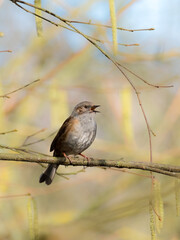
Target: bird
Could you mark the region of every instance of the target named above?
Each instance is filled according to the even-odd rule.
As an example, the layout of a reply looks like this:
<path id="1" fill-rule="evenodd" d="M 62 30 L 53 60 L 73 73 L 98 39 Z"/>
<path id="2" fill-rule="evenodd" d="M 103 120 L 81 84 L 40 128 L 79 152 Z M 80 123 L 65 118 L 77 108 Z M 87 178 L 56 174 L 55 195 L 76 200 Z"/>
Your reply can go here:
<path id="1" fill-rule="evenodd" d="M 96 109 L 101 105 L 95 105 L 91 102 L 87 101 L 83 101 L 76 105 L 73 110 L 70 116 L 65 120 L 51 144 L 50 148 L 50 152 L 54 151 L 53 152 L 53 157 L 63 157 L 68 158 L 71 163 L 69 155 L 80 155 L 84 157 L 88 160 L 88 157 L 87 157 L 81 153 L 88 148 L 93 142 L 96 136 L 97 129 L 97 125 L 95 119 L 95 113 L 100 112 Z M 47 169 L 41 174 L 39 181 L 40 183 L 44 182 L 49 186 L 52 182 L 56 172 L 59 164 L 53 164 L 48 165 Z"/>

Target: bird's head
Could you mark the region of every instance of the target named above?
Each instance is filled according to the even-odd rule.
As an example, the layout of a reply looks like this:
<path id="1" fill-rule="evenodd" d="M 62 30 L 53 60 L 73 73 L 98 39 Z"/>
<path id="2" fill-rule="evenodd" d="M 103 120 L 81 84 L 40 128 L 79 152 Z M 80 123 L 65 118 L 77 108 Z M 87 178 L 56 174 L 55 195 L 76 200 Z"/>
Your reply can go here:
<path id="1" fill-rule="evenodd" d="M 97 113 L 100 112 L 95 109 L 101 105 L 95 105 L 92 103 L 88 101 L 84 101 L 76 105 L 72 113 L 73 116 L 80 115 L 86 113 Z"/>

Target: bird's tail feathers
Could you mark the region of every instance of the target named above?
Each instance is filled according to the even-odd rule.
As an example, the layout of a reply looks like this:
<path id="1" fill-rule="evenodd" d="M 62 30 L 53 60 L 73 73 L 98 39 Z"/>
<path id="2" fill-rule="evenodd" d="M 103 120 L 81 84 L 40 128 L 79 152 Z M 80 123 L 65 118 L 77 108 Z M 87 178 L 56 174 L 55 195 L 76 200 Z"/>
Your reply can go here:
<path id="1" fill-rule="evenodd" d="M 50 185 L 52 182 L 55 175 L 56 171 L 58 167 L 58 165 L 56 164 L 49 164 L 49 165 L 45 171 L 41 174 L 39 181 L 40 183 L 44 182 L 48 185 Z"/>

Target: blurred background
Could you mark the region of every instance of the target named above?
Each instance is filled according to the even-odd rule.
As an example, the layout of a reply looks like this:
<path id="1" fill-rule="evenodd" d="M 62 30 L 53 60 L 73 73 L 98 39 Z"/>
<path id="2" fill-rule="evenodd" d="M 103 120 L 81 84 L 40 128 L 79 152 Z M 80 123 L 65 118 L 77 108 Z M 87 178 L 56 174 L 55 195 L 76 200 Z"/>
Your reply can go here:
<path id="1" fill-rule="evenodd" d="M 55 133 L 70 114 L 74 106 L 81 101 L 88 100 L 101 105 L 101 113 L 97 115 L 98 132 L 95 142 L 84 154 L 96 158 L 121 159 L 136 161 L 149 161 L 149 145 L 146 125 L 135 94 L 128 82 L 108 59 L 103 56 L 95 47 L 80 36 L 61 27 L 57 27 L 43 21 L 43 28 L 42 37 L 37 37 L 35 17 L 19 8 L 10 1 L 0 0 L 0 51 L 11 49 L 12 53 L 0 52 L 0 96 L 32 82 L 37 79 L 41 80 L 5 98 L 0 98 L 0 144 L 12 147 L 22 147 L 47 154 Z M 84 239 L 88 240 L 95 239 L 111 240 L 150 239 L 149 199 L 151 191 L 151 180 L 148 173 L 137 171 L 116 171 L 111 169 L 71 167 L 59 167 L 59 172 L 68 175 L 56 176 L 52 185 L 48 186 L 39 183 L 39 177 L 43 170 L 41 166 L 35 164 L 8 162 L 1 162 L 0 187 L 0 239 L 36 239 L 38 233 L 39 239 L 48 240 L 64 239 L 69 240 Z M 157 136 L 152 138 L 153 150 L 153 161 L 162 163 L 179 164 L 180 122 L 180 86 L 179 82 L 180 70 L 180 49 L 179 45 L 180 39 L 179 30 L 180 26 L 179 1 L 157 0 L 123 0 L 115 1 L 117 26 L 129 29 L 155 28 L 155 31 L 144 31 L 130 32 L 118 30 L 117 41 L 121 44 L 139 44 L 139 46 L 128 46 L 118 45 L 118 54 L 113 56 L 112 30 L 98 26 L 73 24 L 83 32 L 104 41 L 100 46 L 117 60 L 132 71 L 153 84 L 173 85 L 173 88 L 157 89 L 146 85 L 129 73 L 128 75 L 140 93 L 141 99 L 151 127 Z M 58 15 L 67 19 L 104 24 L 111 24 L 108 0 L 83 0 L 42 0 L 42 6 Z M 171 177 L 155 175 L 160 188 L 164 209 L 164 216 L 163 227 L 158 233 L 158 239 L 180 240 L 179 219 L 177 213 L 180 207 L 176 201 L 179 193 L 174 191 L 175 180 Z M 7 134 L 1 134 L 12 130 L 18 130 Z M 1 147 L 0 152 L 9 152 Z"/>

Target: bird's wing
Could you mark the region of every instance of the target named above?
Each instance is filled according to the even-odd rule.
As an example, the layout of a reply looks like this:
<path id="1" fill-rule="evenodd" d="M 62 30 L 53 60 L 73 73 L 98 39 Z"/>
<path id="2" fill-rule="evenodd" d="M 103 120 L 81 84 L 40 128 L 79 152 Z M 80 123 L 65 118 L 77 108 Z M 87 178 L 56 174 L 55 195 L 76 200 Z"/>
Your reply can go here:
<path id="1" fill-rule="evenodd" d="M 52 143 L 50 148 L 50 152 L 54 150 L 55 150 L 57 142 L 58 142 L 58 146 L 61 140 L 62 138 L 62 140 L 66 139 L 68 132 L 72 129 L 73 129 L 75 123 L 76 125 L 76 121 L 78 120 L 74 119 L 76 118 L 71 117 L 67 118 L 59 130 Z"/>

